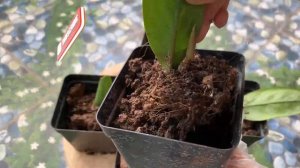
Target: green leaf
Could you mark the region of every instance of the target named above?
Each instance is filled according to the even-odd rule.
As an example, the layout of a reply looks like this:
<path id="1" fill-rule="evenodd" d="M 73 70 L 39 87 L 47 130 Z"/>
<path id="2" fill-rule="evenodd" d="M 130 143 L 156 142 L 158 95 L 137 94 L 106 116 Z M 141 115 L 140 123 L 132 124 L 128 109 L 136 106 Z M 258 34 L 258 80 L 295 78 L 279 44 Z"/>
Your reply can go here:
<path id="1" fill-rule="evenodd" d="M 204 5 L 192 5 L 188 4 L 185 0 L 143 0 L 143 8 L 144 24 L 146 32 L 150 45 L 158 60 L 164 68 L 177 68 L 186 56 L 187 49 L 189 45 L 190 38 L 193 28 L 195 28 L 195 35 L 199 34 L 200 27 L 202 24 L 204 12 Z M 195 43 L 193 47 L 195 48 Z"/>
<path id="2" fill-rule="evenodd" d="M 245 96 L 244 106 L 254 106 L 267 104 L 271 104 L 285 102 L 290 102 L 299 101 L 300 99 L 300 90 L 296 89 L 284 88 L 274 88 L 270 89 L 263 89 L 256 91 L 250 93 Z"/>
<path id="3" fill-rule="evenodd" d="M 249 154 L 251 154 L 255 159 L 255 161 L 264 166 L 268 167 L 272 167 L 272 162 L 269 158 L 268 160 L 266 149 L 265 151 L 264 146 L 258 143 L 254 143 L 254 144 L 250 146 L 248 150 L 249 150 Z"/>
<path id="4" fill-rule="evenodd" d="M 276 118 L 285 117 L 293 115 L 300 114 L 300 101 L 296 101 L 298 102 L 285 102 L 274 104 L 263 105 L 246 107 L 244 108 L 245 114 L 245 119 L 253 121 L 262 121 L 271 119 Z"/>
<path id="5" fill-rule="evenodd" d="M 253 121 L 261 121 L 280 117 L 284 117 L 292 115 L 299 114 L 300 112 L 300 91 L 296 89 L 284 88 L 274 88 L 272 89 L 264 89 L 256 91 L 246 95 L 244 99 L 244 105 L 245 119 Z"/>
<path id="6" fill-rule="evenodd" d="M 112 81 L 111 77 L 107 76 L 103 76 L 100 80 L 98 84 L 98 86 L 94 102 L 95 107 L 96 106 L 100 106 L 107 93 L 109 90 L 112 83 Z"/>

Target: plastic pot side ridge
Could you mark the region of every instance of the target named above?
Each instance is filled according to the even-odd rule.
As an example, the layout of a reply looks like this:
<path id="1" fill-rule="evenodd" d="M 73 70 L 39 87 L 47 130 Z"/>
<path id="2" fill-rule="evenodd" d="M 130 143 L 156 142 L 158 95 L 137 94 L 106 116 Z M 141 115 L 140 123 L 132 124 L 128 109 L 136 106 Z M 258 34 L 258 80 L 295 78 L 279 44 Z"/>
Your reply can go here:
<path id="1" fill-rule="evenodd" d="M 235 149 L 239 142 L 241 137 L 241 132 L 243 100 L 244 80 L 244 57 L 238 53 L 230 52 L 202 50 L 197 51 L 203 56 L 211 56 L 211 55 L 228 60 L 230 64 L 238 70 L 238 78 L 236 92 L 235 102 L 233 106 L 234 111 L 232 117 L 231 124 L 227 125 L 231 130 L 227 136 L 231 138 L 226 140 L 226 145 L 222 147 L 214 147 L 175 140 L 157 136 L 137 132 L 111 127 L 109 126 L 111 121 L 118 115 L 117 105 L 126 92 L 125 79 L 128 69 L 128 61 L 124 66 L 117 78 L 115 80 L 110 90 L 98 111 L 97 115 L 97 119 L 104 133 L 111 138 L 120 153 L 125 159 L 128 164 L 131 168 L 136 168 L 140 167 L 149 168 L 161 168 L 170 167 L 177 168 L 187 167 L 191 168 L 206 167 L 221 167 L 224 162 L 229 158 L 231 153 Z M 135 49 L 128 60 L 139 57 L 146 59 L 154 59 L 154 55 L 149 46 L 144 46 Z M 213 138 L 218 142 L 225 141 L 217 135 Z"/>
<path id="2" fill-rule="evenodd" d="M 59 133 L 68 141 L 70 142 L 75 149 L 81 152 L 96 153 L 112 153 L 116 151 L 114 145 L 110 139 L 106 137 L 102 131 L 97 131 L 77 130 L 71 129 L 67 127 L 69 121 L 68 116 L 68 108 L 66 100 L 69 89 L 73 84 L 78 83 L 82 83 L 86 84 L 86 91 L 91 93 L 96 92 L 99 80 L 102 76 L 90 75 L 68 75 L 64 80 L 58 99 L 52 119 L 51 124 L 54 129 Z"/>

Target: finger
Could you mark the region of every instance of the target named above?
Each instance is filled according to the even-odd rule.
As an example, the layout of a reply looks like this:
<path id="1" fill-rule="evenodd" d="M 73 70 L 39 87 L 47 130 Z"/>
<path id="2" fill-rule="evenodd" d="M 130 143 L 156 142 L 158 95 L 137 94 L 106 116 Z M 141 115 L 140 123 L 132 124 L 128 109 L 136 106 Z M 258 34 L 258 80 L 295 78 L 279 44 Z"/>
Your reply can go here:
<path id="1" fill-rule="evenodd" d="M 203 23 L 199 32 L 199 34 L 196 40 L 198 42 L 202 41 L 206 35 L 210 27 L 211 22 L 213 21 L 217 12 L 218 12 L 224 5 L 225 7 L 227 2 L 228 4 L 229 0 L 225 1 L 220 2 L 222 3 L 218 3 L 215 0 L 213 4 L 207 4 L 205 7 L 205 9 L 203 21 L 205 23 Z"/>
<path id="2" fill-rule="evenodd" d="M 234 151 L 231 156 L 230 159 L 233 160 L 246 159 L 250 159 L 250 157 L 246 152 L 239 148 L 238 148 L 235 150 Z"/>
<path id="3" fill-rule="evenodd" d="M 229 1 L 231 0 L 225 0 L 223 7 L 225 9 L 227 9 L 229 4 Z"/>
<path id="4" fill-rule="evenodd" d="M 220 3 L 216 3 L 216 2 L 212 4 L 209 4 L 205 5 L 204 20 L 213 20 L 215 17 L 218 11 L 224 6 L 224 2 Z"/>
<path id="5" fill-rule="evenodd" d="M 228 21 L 228 17 L 229 15 L 227 9 L 221 8 L 217 14 L 216 15 L 214 19 L 214 24 L 219 28 L 220 28 L 226 25 L 227 21 Z"/>
<path id="6" fill-rule="evenodd" d="M 264 167 L 253 160 L 249 159 L 241 159 L 239 160 L 234 160 L 228 163 L 225 167 L 226 168 L 264 168 Z"/>
<path id="7" fill-rule="evenodd" d="M 202 41 L 205 37 L 210 27 L 210 23 L 211 24 L 213 20 L 215 15 L 215 11 L 218 10 L 220 10 L 218 9 L 222 7 L 219 5 L 209 4 L 207 5 L 206 5 L 204 14 L 203 23 L 200 30 L 198 35 L 196 39 L 196 42 L 198 42 Z"/>
<path id="8" fill-rule="evenodd" d="M 239 148 L 235 149 L 232 154 L 231 156 L 225 165 L 225 168 L 261 168 L 263 167 L 259 164 L 249 156 L 249 154 L 242 150 L 239 144 Z"/>
<path id="9" fill-rule="evenodd" d="M 214 24 L 219 28 L 220 28 L 226 25 L 226 24 L 228 20 L 229 14 L 227 10 L 229 4 L 229 0 L 225 0 L 223 5 L 222 6 L 216 14 L 214 20 Z"/>
<path id="10" fill-rule="evenodd" d="M 215 2 L 217 0 L 185 0 L 189 3 L 195 5 L 206 4 Z"/>
<path id="11" fill-rule="evenodd" d="M 198 42 L 202 41 L 205 37 L 210 27 L 211 22 L 208 20 L 206 22 L 205 20 L 202 26 L 198 36 L 196 40 Z"/>
<path id="12" fill-rule="evenodd" d="M 100 75 L 105 76 L 117 76 L 121 70 L 124 65 L 124 63 L 121 63 L 114 65 L 110 67 L 105 68 L 101 73 L 100 71 Z"/>

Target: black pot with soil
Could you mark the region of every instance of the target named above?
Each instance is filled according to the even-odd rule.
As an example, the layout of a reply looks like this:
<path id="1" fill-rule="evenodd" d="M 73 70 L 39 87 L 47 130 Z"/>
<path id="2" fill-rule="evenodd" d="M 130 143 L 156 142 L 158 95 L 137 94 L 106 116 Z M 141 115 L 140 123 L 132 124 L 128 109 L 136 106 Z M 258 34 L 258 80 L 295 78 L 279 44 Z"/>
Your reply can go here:
<path id="1" fill-rule="evenodd" d="M 58 99 L 51 123 L 52 127 L 64 137 L 68 141 L 72 144 L 74 148 L 81 152 L 94 153 L 112 153 L 116 151 L 116 150 L 111 140 L 105 136 L 96 120 L 96 113 L 99 108 L 92 105 L 94 100 L 99 80 L 102 76 L 90 75 L 68 75 L 64 80 Z"/>
<path id="2" fill-rule="evenodd" d="M 243 121 L 242 132 L 242 141 L 244 142 L 249 146 L 258 141 L 264 138 L 268 133 L 267 125 L 267 121 L 251 121 L 245 120 Z"/>
<path id="3" fill-rule="evenodd" d="M 115 80 L 111 88 L 97 114 L 97 119 L 103 131 L 113 142 L 130 167 L 221 167 L 239 143 L 241 136 L 244 82 L 244 57 L 238 53 L 203 50 L 197 50 L 198 56 L 177 71 L 162 71 L 160 65 L 155 61 L 154 56 L 149 46 L 143 46 L 134 50 L 127 62 Z"/>
<path id="4" fill-rule="evenodd" d="M 245 120 L 243 121 L 242 130 L 242 141 L 243 141 L 249 146 L 258 141 L 262 139 L 268 134 L 267 121 L 253 121 Z M 256 82 L 252 81 L 245 81 L 245 85 L 244 94 L 247 94 L 253 91 L 260 89 L 260 85 Z"/>

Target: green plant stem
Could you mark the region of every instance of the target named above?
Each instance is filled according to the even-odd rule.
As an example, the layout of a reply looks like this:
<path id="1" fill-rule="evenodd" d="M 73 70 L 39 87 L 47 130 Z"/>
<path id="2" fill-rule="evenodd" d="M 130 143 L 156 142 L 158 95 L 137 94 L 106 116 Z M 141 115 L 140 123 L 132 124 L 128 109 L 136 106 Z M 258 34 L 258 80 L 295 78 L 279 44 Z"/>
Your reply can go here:
<path id="1" fill-rule="evenodd" d="M 112 81 L 111 77 L 107 76 L 103 76 L 100 80 L 98 84 L 98 86 L 96 94 L 93 105 L 97 107 L 100 106 L 107 93 L 109 90 L 112 83 Z"/>

